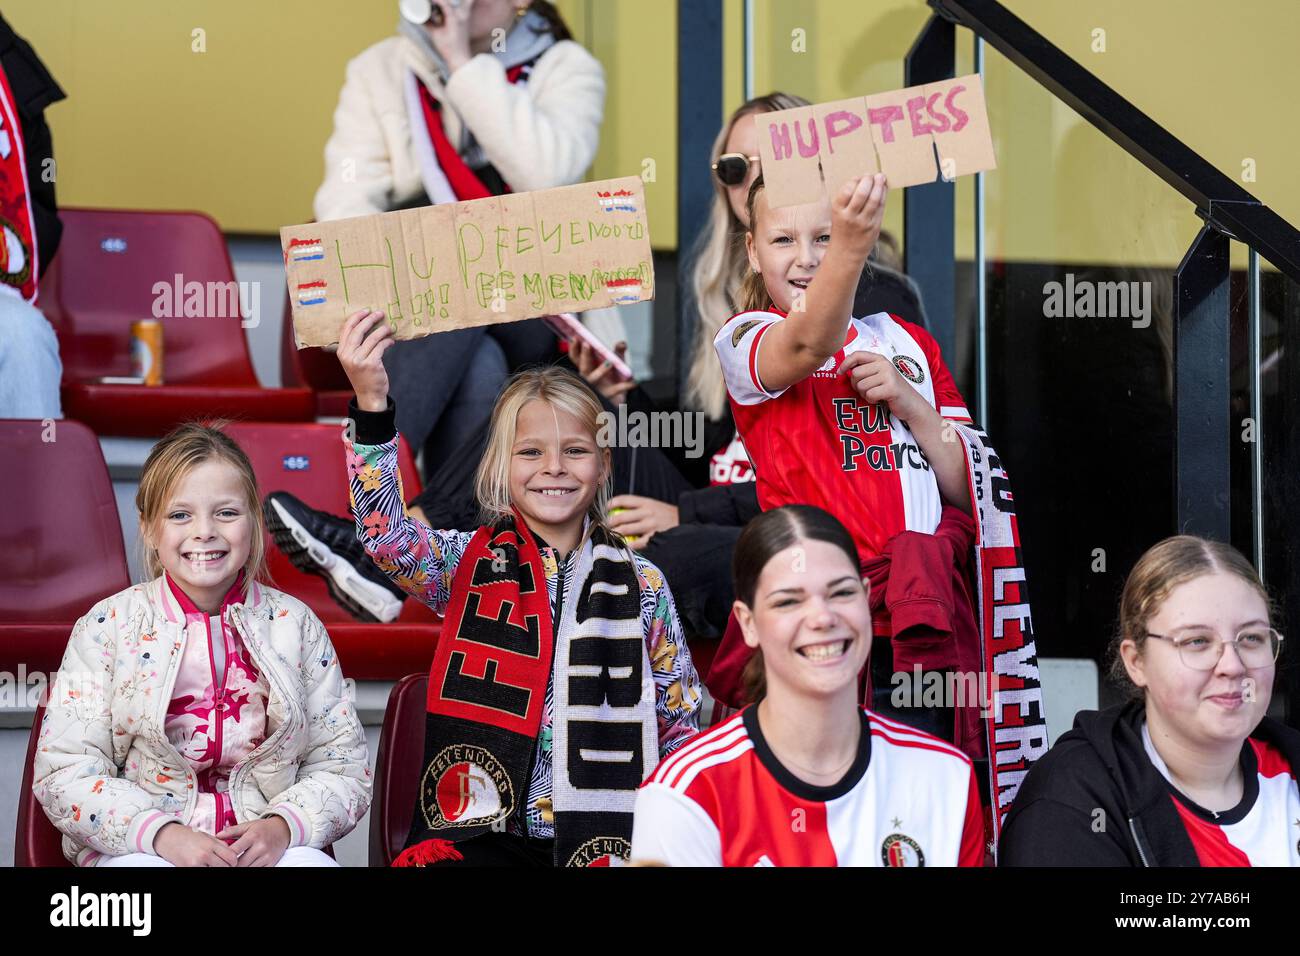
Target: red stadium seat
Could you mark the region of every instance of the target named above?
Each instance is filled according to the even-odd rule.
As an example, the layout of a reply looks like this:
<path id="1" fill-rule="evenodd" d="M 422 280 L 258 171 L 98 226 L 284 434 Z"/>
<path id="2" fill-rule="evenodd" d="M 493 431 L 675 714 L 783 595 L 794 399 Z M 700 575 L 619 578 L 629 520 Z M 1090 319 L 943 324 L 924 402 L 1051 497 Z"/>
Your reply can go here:
<path id="1" fill-rule="evenodd" d="M 37 708 L 30 736 L 22 776 L 19 798 L 14 850 L 14 865 L 18 867 L 69 867 L 73 864 L 64 857 L 61 847 L 61 835 L 48 818 L 32 792 L 33 774 L 33 762 L 44 711 L 44 706 Z"/>
<path id="2" fill-rule="evenodd" d="M 307 386 L 315 392 L 316 415 L 320 417 L 345 418 L 352 393 L 351 385 L 335 354 L 318 347 L 298 350 L 293 333 L 291 308 L 287 296 L 282 325 L 281 358 L 281 375 L 284 386 Z"/>
<path id="3" fill-rule="evenodd" d="M 14 673 L 22 664 L 28 673 L 57 671 L 73 624 L 98 601 L 131 585 L 114 492 L 97 438 L 85 425 L 75 421 L 0 420 L 0 457 L 14 465 L 0 471 L 0 499 L 7 503 L 0 521 L 0 669 Z"/>
<path id="4" fill-rule="evenodd" d="M 0 420 L 0 458 L 19 465 L 0 471 L 0 498 L 9 504 L 0 520 L 0 669 L 14 674 L 43 674 L 47 684 L 59 667 L 74 622 L 101 599 L 129 587 L 130 578 L 112 484 L 96 436 L 80 421 L 60 420 L 47 425 L 35 420 Z M 37 707 L 21 778 L 14 857 L 16 866 L 70 866 L 61 851 L 60 836 L 31 794 L 32 762 L 44 708 Z"/>
<path id="5" fill-rule="evenodd" d="M 412 821 L 422 768 L 428 675 L 427 670 L 404 677 L 392 688 L 387 705 L 377 753 L 370 818 L 369 861 L 371 867 L 388 867 L 404 847 Z"/>
<path id="6" fill-rule="evenodd" d="M 203 214 L 66 208 L 59 210 L 64 229 L 59 253 L 41 280 L 40 304 L 58 334 L 64 371 L 62 399 L 66 416 L 86 422 L 98 434 L 147 437 L 163 434 L 176 424 L 189 419 L 225 417 L 265 421 L 309 421 L 315 417 L 315 397 L 305 388 L 262 389 L 254 373 L 242 324 L 234 275 L 224 240 L 215 222 Z M 131 375 L 130 328 L 133 321 L 155 317 L 155 303 L 165 296 L 166 314 L 159 319 L 163 328 L 163 386 L 100 384 L 99 377 Z M 200 283 L 187 316 L 185 287 Z"/>
<path id="7" fill-rule="evenodd" d="M 358 623 L 330 597 L 324 579 L 298 571 L 266 535 L 266 545 L 271 584 L 307 603 L 326 626 L 346 676 L 356 680 L 396 680 L 414 671 L 428 670 L 442 620 L 419 601 L 406 600 L 399 620 L 385 624 Z M 262 496 L 274 491 L 288 491 L 312 507 L 347 518 L 350 514 L 347 474 L 340 426 L 324 424 L 240 423 L 232 423 L 226 430 L 250 456 Z M 403 440 L 399 445 L 399 465 L 405 494 L 412 497 L 421 487 L 413 458 Z"/>

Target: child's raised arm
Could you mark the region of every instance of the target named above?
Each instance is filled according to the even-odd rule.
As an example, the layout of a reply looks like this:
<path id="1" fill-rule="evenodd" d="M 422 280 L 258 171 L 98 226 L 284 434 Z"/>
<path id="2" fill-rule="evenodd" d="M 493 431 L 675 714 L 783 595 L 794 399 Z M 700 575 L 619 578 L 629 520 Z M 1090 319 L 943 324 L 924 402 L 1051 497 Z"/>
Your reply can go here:
<path id="1" fill-rule="evenodd" d="M 847 181 L 832 200 L 832 226 L 829 246 L 805 295 L 803 312 L 786 321 L 776 323 L 766 334 L 757 359 L 759 379 L 768 392 L 779 392 L 807 378 L 843 346 L 852 310 L 854 296 L 863 268 L 880 232 L 888 189 L 883 173 Z"/>
<path id="2" fill-rule="evenodd" d="M 407 514 L 399 469 L 394 407 L 387 397 L 388 380 L 381 356 L 396 340 L 382 313 L 363 310 L 350 316 L 341 331 L 338 357 L 356 393 L 356 410 L 351 413 L 355 428 L 353 439 L 345 441 L 350 501 L 360 542 L 373 561 L 400 587 L 438 613 L 443 613 L 450 598 L 451 585 L 458 562 L 471 536 L 470 532 L 436 531 Z"/>
<path id="3" fill-rule="evenodd" d="M 367 412 L 382 412 L 387 406 L 389 380 L 382 358 L 384 352 L 397 343 L 392 328 L 384 320 L 384 312 L 362 309 L 348 317 L 341 330 L 337 356 L 356 394 L 358 409 Z"/>

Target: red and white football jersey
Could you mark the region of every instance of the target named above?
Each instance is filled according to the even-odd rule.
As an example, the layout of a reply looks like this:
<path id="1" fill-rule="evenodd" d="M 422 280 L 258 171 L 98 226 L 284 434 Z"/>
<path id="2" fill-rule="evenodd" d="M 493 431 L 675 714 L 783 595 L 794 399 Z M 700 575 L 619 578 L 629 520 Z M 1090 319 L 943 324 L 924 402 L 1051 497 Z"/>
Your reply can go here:
<path id="1" fill-rule="evenodd" d="M 847 774 L 833 786 L 815 786 L 802 781 L 779 763 L 763 738 L 754 705 L 697 737 L 660 763 L 640 789 L 636 799 L 631 859 L 679 866 L 982 866 L 985 854 L 983 815 L 971 760 L 958 749 L 940 739 L 863 710 L 859 753 Z"/>
<path id="2" fill-rule="evenodd" d="M 1191 840 L 1202 867 L 1300 866 L 1300 847 L 1293 821 L 1300 820 L 1300 792 L 1292 769 L 1283 753 L 1268 743 L 1248 737 L 1242 752 L 1244 788 L 1243 798 L 1234 808 L 1216 813 L 1199 806 L 1181 793 L 1170 783 L 1170 796 Z M 1143 739 L 1148 755 L 1167 782 L 1170 776 L 1167 766 L 1152 744 L 1148 728 L 1143 724 Z"/>
<path id="3" fill-rule="evenodd" d="M 851 532 L 864 559 L 878 555 L 890 539 L 905 529 L 933 534 L 941 519 L 942 501 L 935 476 L 909 428 L 883 405 L 868 404 L 853 390 L 848 374 L 836 375 L 837 367 L 854 351 L 867 350 L 888 356 L 900 373 L 944 418 L 970 424 L 971 417 L 933 338 L 920 327 L 882 312 L 851 320 L 843 348 L 808 378 L 780 392 L 768 392 L 758 378 L 758 356 L 764 337 L 776 322 L 791 321 L 778 311 L 755 311 L 738 314 L 723 326 L 713 341 L 722 365 L 735 420 L 756 472 L 759 504 L 765 510 L 788 504 L 814 504 L 834 514 Z"/>

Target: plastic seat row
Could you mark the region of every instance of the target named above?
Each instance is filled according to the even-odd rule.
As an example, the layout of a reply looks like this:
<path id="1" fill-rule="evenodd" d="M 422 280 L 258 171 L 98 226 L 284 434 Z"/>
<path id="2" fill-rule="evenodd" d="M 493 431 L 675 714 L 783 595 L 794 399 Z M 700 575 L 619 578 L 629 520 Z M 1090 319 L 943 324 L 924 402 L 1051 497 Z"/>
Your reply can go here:
<path id="1" fill-rule="evenodd" d="M 281 360 L 284 388 L 262 388 L 253 369 L 241 314 L 241 294 L 223 236 L 214 220 L 200 213 L 65 208 L 59 212 L 64 228 L 59 252 L 41 280 L 39 304 L 58 336 L 64 371 L 61 393 L 65 416 L 82 421 L 100 435 L 157 437 L 180 422 L 199 417 L 225 417 L 264 422 L 312 421 L 318 416 L 343 417 L 349 388 L 335 356 L 320 349 L 298 350 L 294 348 L 286 301 Z M 163 331 L 163 385 L 104 383 L 102 378 L 131 376 L 131 323 L 149 319 L 159 320 Z M 244 300 L 253 303 L 251 290 L 244 291 Z"/>

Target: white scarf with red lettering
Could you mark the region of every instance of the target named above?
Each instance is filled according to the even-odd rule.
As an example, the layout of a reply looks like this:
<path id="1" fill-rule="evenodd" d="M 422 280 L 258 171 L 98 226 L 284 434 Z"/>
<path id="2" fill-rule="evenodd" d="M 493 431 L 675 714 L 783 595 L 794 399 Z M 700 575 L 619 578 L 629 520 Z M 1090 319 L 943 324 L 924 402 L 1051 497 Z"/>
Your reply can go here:
<path id="1" fill-rule="evenodd" d="M 1006 472 L 987 435 L 976 427 L 953 423 L 964 441 L 970 482 L 977 511 L 976 584 L 984 672 L 991 685 L 991 710 L 984 715 L 989 766 L 993 837 L 995 842 L 1026 772 L 1048 748 L 1047 727 L 1014 499 Z"/>

